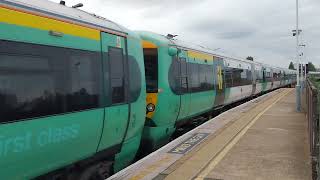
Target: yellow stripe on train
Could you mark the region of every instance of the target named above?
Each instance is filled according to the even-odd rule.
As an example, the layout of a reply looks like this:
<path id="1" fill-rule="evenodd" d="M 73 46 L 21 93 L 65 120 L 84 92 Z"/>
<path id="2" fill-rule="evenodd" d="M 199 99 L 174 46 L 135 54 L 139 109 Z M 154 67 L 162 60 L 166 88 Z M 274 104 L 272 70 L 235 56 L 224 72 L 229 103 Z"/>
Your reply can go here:
<path id="1" fill-rule="evenodd" d="M 157 109 L 158 93 L 147 93 L 146 102 L 147 105 L 151 103 L 155 105 L 156 109 Z M 152 118 L 154 114 L 154 112 L 148 112 L 146 116 L 151 119 L 152 119 Z"/>
<path id="2" fill-rule="evenodd" d="M 48 30 L 56 31 L 67 34 L 80 37 L 87 38 L 95 40 L 100 40 L 100 31 L 98 30 L 93 29 L 81 26 L 68 23 L 56 20 L 38 16 L 21 12 L 8 9 L 0 7 L 0 22 L 22 26 L 23 26 L 44 30 Z"/>
<path id="3" fill-rule="evenodd" d="M 209 61 L 213 61 L 214 57 L 213 59 L 213 56 L 207 54 L 201 53 L 194 51 L 188 51 L 188 57 L 193 58 L 205 60 Z"/>
<path id="4" fill-rule="evenodd" d="M 147 41 L 143 40 L 142 43 L 143 48 L 158 48 L 157 45 L 154 44 L 154 43 Z"/>

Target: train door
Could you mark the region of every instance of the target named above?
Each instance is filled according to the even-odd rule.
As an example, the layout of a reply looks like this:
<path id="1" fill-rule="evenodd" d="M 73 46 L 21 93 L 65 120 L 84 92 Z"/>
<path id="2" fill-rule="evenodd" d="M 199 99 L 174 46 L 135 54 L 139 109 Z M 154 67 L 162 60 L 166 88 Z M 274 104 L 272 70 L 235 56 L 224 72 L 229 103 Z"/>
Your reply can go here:
<path id="1" fill-rule="evenodd" d="M 146 88 L 147 97 L 146 98 L 146 106 L 147 104 L 146 110 L 146 114 L 147 122 L 151 122 L 150 120 L 154 118 L 155 112 L 156 108 L 157 110 L 158 94 L 159 73 L 158 70 L 159 69 L 158 62 L 158 47 L 154 44 L 148 41 L 143 41 L 142 45 L 143 45 L 144 64 L 145 68 Z"/>
<path id="2" fill-rule="evenodd" d="M 187 57 L 186 54 L 188 54 L 184 51 L 181 51 L 178 56 L 178 60 L 180 65 L 180 88 L 181 86 L 180 95 L 180 109 L 178 119 L 182 119 L 188 116 L 189 115 L 190 107 L 190 95 L 189 91 L 190 87 L 189 88 L 190 83 L 188 82 L 190 82 L 188 74 L 188 64 L 186 58 Z"/>
<path id="3" fill-rule="evenodd" d="M 224 62 L 222 58 L 216 58 L 215 56 L 213 64 L 214 68 L 214 72 L 215 76 L 214 78 L 215 82 L 216 96 L 214 101 L 215 101 L 214 105 L 215 107 L 223 105 L 225 97 L 225 91 L 224 74 Z"/>
<path id="4" fill-rule="evenodd" d="M 256 69 L 255 65 L 256 66 L 255 64 L 251 64 L 251 68 L 252 80 L 252 95 L 254 95 L 256 91 L 257 87 L 257 80 Z"/>
<path id="5" fill-rule="evenodd" d="M 263 83 L 266 83 L 266 69 L 264 68 L 262 68 L 263 78 Z"/>
<path id="6" fill-rule="evenodd" d="M 124 139 L 129 120 L 128 89 L 128 67 L 126 51 L 126 44 L 125 39 L 126 38 L 106 33 L 101 33 L 102 43 L 102 48 L 104 77 L 105 81 L 104 83 L 106 95 L 104 99 L 107 105 L 105 109 L 104 123 L 103 128 L 103 132 L 99 146 L 98 151 L 104 150 L 104 149 L 120 145 Z"/>

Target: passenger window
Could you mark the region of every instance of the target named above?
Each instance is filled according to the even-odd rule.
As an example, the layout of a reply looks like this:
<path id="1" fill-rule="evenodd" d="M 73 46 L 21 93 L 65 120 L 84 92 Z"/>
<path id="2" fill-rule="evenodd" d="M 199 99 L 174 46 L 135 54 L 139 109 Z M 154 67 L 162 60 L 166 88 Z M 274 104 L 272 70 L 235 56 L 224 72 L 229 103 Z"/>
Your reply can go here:
<path id="1" fill-rule="evenodd" d="M 125 96 L 125 78 L 124 61 L 123 52 L 122 48 L 109 47 L 109 57 L 108 59 L 110 64 L 109 65 L 110 74 L 111 88 L 111 94 L 112 104 L 115 104 L 124 103 L 126 99 Z"/>
<path id="2" fill-rule="evenodd" d="M 251 69 L 252 70 L 246 70 L 247 74 L 247 85 L 251 85 L 253 82 L 253 74 L 251 73 L 255 72 Z"/>
<path id="3" fill-rule="evenodd" d="M 213 66 L 211 65 L 199 64 L 199 76 L 200 86 L 199 90 L 202 91 L 206 91 L 215 89 L 214 88 L 214 77 Z"/>
<path id="4" fill-rule="evenodd" d="M 199 65 L 194 63 L 193 63 L 188 64 L 191 66 L 189 66 L 190 72 L 189 70 L 191 77 L 191 82 L 192 92 L 198 92 L 200 88 L 199 75 Z"/>
<path id="5" fill-rule="evenodd" d="M 0 123 L 52 115 L 89 109 L 100 107 L 101 78 L 101 57 L 99 52 L 95 52 L 72 49 L 25 43 L 6 41 L 0 41 Z"/>
<path id="6" fill-rule="evenodd" d="M 181 92 L 183 93 L 187 93 L 189 88 L 188 85 L 189 87 L 189 81 L 191 81 L 187 78 L 188 74 L 187 71 L 188 65 L 185 58 L 180 58 L 181 70 L 181 75 L 180 80 L 181 78 L 180 82 L 181 80 Z"/>
<path id="7" fill-rule="evenodd" d="M 208 86 L 208 90 L 213 90 L 214 88 L 214 76 L 213 65 L 206 65 L 206 73 L 207 71 L 206 76 L 206 78 Z"/>
<path id="8" fill-rule="evenodd" d="M 130 96 L 130 103 L 133 102 L 134 102 L 139 98 L 141 91 L 141 71 L 138 63 L 134 56 L 129 56 L 128 61 L 129 61 L 128 66 L 129 64 L 129 72 Z"/>
<path id="9" fill-rule="evenodd" d="M 226 66 L 225 71 L 225 84 L 226 88 L 230 88 L 233 87 L 233 77 L 232 73 L 233 75 L 232 68 L 227 68 Z"/>
<path id="10" fill-rule="evenodd" d="M 233 83 L 233 87 L 237 86 L 241 86 L 243 82 L 242 81 L 241 75 L 243 71 L 243 69 L 233 68 L 232 71 L 233 71 L 232 73 Z"/>
<path id="11" fill-rule="evenodd" d="M 242 69 L 241 76 L 241 85 L 251 85 L 252 83 L 252 74 L 251 70 L 246 69 Z"/>
<path id="12" fill-rule="evenodd" d="M 207 75 L 208 74 L 206 66 L 208 65 L 199 64 L 198 67 L 199 65 L 199 73 L 200 89 L 201 91 L 205 91 L 208 90 Z"/>
<path id="13" fill-rule="evenodd" d="M 266 73 L 266 80 L 267 82 L 271 82 L 272 80 L 272 74 L 269 69 Z"/>
<path id="14" fill-rule="evenodd" d="M 263 74 L 262 71 L 263 70 L 255 70 L 256 76 L 256 83 L 262 83 L 263 81 L 263 75 L 261 74 Z"/>
<path id="15" fill-rule="evenodd" d="M 169 71 L 168 78 L 170 87 L 172 91 L 176 94 L 181 94 L 181 86 L 180 69 L 180 65 L 179 61 L 177 57 L 173 57 L 172 60 L 172 62 L 170 66 Z"/>

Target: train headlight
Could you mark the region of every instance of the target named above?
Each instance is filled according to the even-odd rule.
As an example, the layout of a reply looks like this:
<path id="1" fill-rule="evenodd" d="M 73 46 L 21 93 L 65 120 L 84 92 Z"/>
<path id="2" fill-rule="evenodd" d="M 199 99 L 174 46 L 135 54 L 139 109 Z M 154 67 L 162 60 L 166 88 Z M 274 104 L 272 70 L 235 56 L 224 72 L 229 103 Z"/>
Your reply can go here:
<path id="1" fill-rule="evenodd" d="M 149 103 L 146 107 L 147 112 L 154 112 L 155 110 L 155 105 L 151 103 Z"/>

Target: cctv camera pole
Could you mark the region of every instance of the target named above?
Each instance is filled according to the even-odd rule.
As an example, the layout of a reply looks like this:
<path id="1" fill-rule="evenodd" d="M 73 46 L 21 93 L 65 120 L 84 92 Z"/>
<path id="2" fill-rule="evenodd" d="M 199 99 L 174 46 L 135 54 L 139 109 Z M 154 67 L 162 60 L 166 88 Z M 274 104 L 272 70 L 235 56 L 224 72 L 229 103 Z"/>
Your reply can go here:
<path id="1" fill-rule="evenodd" d="M 297 112 L 300 112 L 301 110 L 301 89 L 300 84 L 299 69 L 300 65 L 299 58 L 299 33 L 300 35 L 299 29 L 298 22 L 299 24 L 298 9 L 298 0 L 296 0 L 296 52 L 297 68 L 297 76 L 296 93 L 296 108 Z"/>

